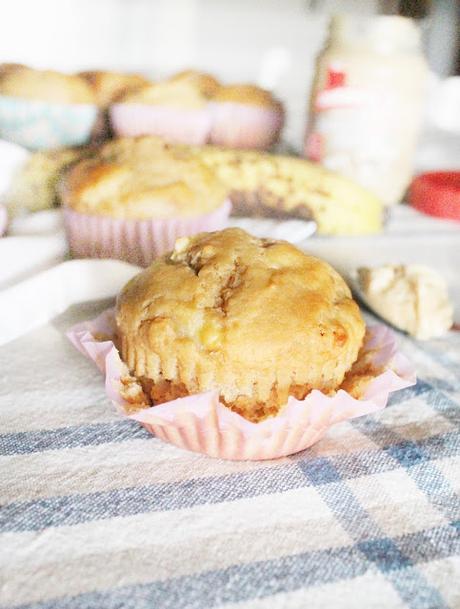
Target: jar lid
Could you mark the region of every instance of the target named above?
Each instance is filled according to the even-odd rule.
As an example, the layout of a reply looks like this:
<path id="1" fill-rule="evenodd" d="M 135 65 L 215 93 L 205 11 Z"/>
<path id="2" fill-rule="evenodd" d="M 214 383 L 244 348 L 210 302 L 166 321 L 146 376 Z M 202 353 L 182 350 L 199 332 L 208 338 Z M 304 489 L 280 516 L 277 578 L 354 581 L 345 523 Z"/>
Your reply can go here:
<path id="1" fill-rule="evenodd" d="M 409 203 L 421 212 L 434 216 L 456 220 L 460 221 L 460 171 L 441 171 L 421 174 L 414 179 L 410 187 L 409 194 Z"/>
<path id="2" fill-rule="evenodd" d="M 334 14 L 331 19 L 329 27 L 330 40 L 355 47 L 363 46 L 385 54 L 396 51 L 409 50 L 417 50 L 420 45 L 421 37 L 420 30 L 413 19 L 396 15 L 361 16 L 346 14 Z"/>

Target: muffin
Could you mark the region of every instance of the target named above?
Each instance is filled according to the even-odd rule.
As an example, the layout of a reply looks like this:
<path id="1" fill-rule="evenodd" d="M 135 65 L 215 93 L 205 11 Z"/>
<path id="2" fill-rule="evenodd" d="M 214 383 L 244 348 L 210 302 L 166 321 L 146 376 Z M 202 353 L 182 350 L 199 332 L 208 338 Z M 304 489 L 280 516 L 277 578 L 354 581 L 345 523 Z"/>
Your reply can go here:
<path id="1" fill-rule="evenodd" d="M 284 121 L 284 113 L 282 105 L 268 91 L 252 85 L 233 85 L 222 87 L 213 95 L 211 109 L 213 113 L 212 129 L 209 140 L 212 144 L 234 148 L 250 148 L 267 149 L 278 141 Z"/>
<path id="2" fill-rule="evenodd" d="M 149 81 L 144 77 L 138 74 L 128 74 L 106 71 L 94 71 L 85 71 L 78 74 L 90 85 L 94 95 L 96 104 L 103 107 L 107 107 L 121 97 L 132 93 L 138 89 L 149 85 Z"/>
<path id="3" fill-rule="evenodd" d="M 187 82 L 192 84 L 207 98 L 211 98 L 219 90 L 220 86 L 218 80 L 209 74 L 200 72 L 196 70 L 185 70 L 176 74 L 169 78 L 169 82 Z"/>
<path id="4" fill-rule="evenodd" d="M 254 238 L 239 228 L 178 239 L 173 250 L 159 259 L 129 282 L 117 300 L 116 324 L 121 356 L 131 374 L 141 385 L 148 404 L 158 404 L 181 397 L 218 389 L 222 404 L 255 423 L 277 414 L 291 395 L 301 400 L 314 389 L 333 396 L 356 360 L 364 339 L 365 327 L 358 308 L 345 282 L 327 263 L 302 252 L 288 243 Z"/>
<path id="5" fill-rule="evenodd" d="M 185 70 L 164 81 L 149 85 L 121 97 L 118 103 L 111 108 L 111 121 L 115 134 L 124 136 L 155 135 L 166 138 L 168 141 L 196 145 L 211 143 L 229 147 L 254 148 L 267 148 L 277 141 L 283 124 L 284 117 L 282 105 L 268 92 L 253 85 L 243 85 L 223 86 L 211 75 L 192 70 Z"/>
<path id="6" fill-rule="evenodd" d="M 0 94 L 28 99 L 67 104 L 91 104 L 95 101 L 92 89 L 84 79 L 77 75 L 66 74 L 49 70 L 37 70 L 24 66 L 12 64 L 6 64 L 5 68 L 0 70 Z"/>
<path id="7" fill-rule="evenodd" d="M 27 69 L 27 68 L 24 64 L 12 63 L 3 63 L 1 64 L 0 65 L 0 76 L 4 76 L 5 74 L 20 70 L 21 69 Z"/>
<path id="8" fill-rule="evenodd" d="M 123 96 L 121 100 L 125 103 L 139 103 L 163 106 L 169 106 L 192 109 L 201 107 L 206 104 L 207 98 L 197 83 L 191 79 L 175 80 L 171 79 L 166 81 L 150 84 Z"/>
<path id="9" fill-rule="evenodd" d="M 12 64 L 7 64 L 0 68 L 0 137 L 32 149 L 37 149 L 84 144 L 89 140 L 98 114 L 92 90 L 86 81 L 78 75 L 70 75 L 48 70 L 37 70 L 24 66 Z"/>
<path id="10" fill-rule="evenodd" d="M 111 104 L 116 102 L 117 99 L 149 84 L 148 80 L 142 76 L 137 74 L 124 74 L 115 72 L 101 71 L 86 71 L 78 74 L 89 84 L 93 92 L 95 98 L 95 102 L 100 109 L 97 123 L 94 128 L 91 140 L 92 143 L 100 143 L 105 141 L 110 138 L 112 134 L 108 110 Z"/>
<path id="11" fill-rule="evenodd" d="M 59 204 L 57 188 L 61 175 L 74 163 L 93 154 L 93 149 L 85 147 L 53 149 L 48 151 L 41 151 L 31 154 L 22 167 L 14 174 L 6 191 L 4 197 L 10 215 L 14 217 L 25 212 L 34 212 L 49 209 Z"/>
<path id="12" fill-rule="evenodd" d="M 154 159 L 132 154 L 123 159 L 107 153 L 106 158 L 86 159 L 76 164 L 63 178 L 59 189 L 64 207 L 64 215 L 71 252 L 77 256 L 104 257 L 116 257 L 136 264 L 147 265 L 156 256 L 171 247 L 177 237 L 192 234 L 202 230 L 223 228 L 231 206 L 226 199 L 226 189 L 207 167 L 195 159 L 179 159 L 167 148 L 159 149 Z"/>
<path id="13" fill-rule="evenodd" d="M 359 310 L 344 282 L 328 264 L 280 241 L 255 238 L 236 228 L 179 239 L 173 249 L 130 280 L 118 296 L 116 305 L 94 319 L 78 323 L 66 333 L 73 345 L 102 371 L 107 396 L 122 416 L 140 423 L 157 438 L 186 449 L 222 459 L 241 460 L 272 459 L 300 452 L 319 441 L 332 425 L 381 410 L 386 406 L 390 393 L 416 384 L 415 369 L 398 350 L 394 334 L 382 324 L 365 329 Z"/>
<path id="14" fill-rule="evenodd" d="M 192 144 L 202 144 L 207 141 L 211 126 L 211 118 L 207 104 L 208 99 L 202 84 L 198 78 L 182 77 L 148 85 L 121 97 L 118 103 L 114 104 L 110 110 L 110 117 L 113 130 L 117 135 L 128 136 L 153 135 L 163 137 L 172 142 L 180 142 Z"/>

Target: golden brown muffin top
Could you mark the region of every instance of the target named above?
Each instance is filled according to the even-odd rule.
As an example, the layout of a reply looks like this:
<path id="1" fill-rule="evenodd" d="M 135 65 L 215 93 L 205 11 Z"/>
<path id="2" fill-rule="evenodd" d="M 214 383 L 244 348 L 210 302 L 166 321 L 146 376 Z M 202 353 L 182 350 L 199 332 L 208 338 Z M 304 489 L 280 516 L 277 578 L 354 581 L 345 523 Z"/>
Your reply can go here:
<path id="1" fill-rule="evenodd" d="M 170 80 L 159 82 L 144 86 L 133 92 L 123 95 L 119 99 L 120 103 L 146 104 L 182 108 L 198 109 L 204 106 L 208 99 L 199 85 L 192 79 L 180 79 L 178 80 Z"/>
<path id="2" fill-rule="evenodd" d="M 253 421 L 275 413 L 292 395 L 302 398 L 315 387 L 329 393 L 336 390 L 357 357 L 364 335 L 364 322 L 345 282 L 329 264 L 303 252 L 286 242 L 255 238 L 240 229 L 228 229 L 177 240 L 174 251 L 162 257 L 128 283 L 119 296 L 117 306 L 117 322 L 121 343 L 122 356 L 134 376 L 153 385 L 151 395 L 154 401 L 164 401 L 171 396 L 217 389 L 227 405 Z"/>
<path id="3" fill-rule="evenodd" d="M 235 85 L 229 85 L 220 87 L 213 97 L 213 101 L 239 103 L 243 104 L 267 107 L 274 107 L 278 108 L 280 104 L 273 96 L 270 92 L 251 84 L 239 84 Z"/>
<path id="4" fill-rule="evenodd" d="M 83 78 L 77 75 L 71 75 L 49 70 L 36 70 L 25 66 L 6 64 L 6 68 L 0 70 L 0 94 L 11 96 L 55 103 L 94 103 L 94 95 L 91 88 Z"/>
<path id="5" fill-rule="evenodd" d="M 97 104 L 104 107 L 109 105 L 122 96 L 133 92 L 142 87 L 150 84 L 149 80 L 138 74 L 128 74 L 106 71 L 94 71 L 86 71 L 78 74 L 90 85 L 94 93 Z"/>
<path id="6" fill-rule="evenodd" d="M 98 158 L 84 160 L 76 164 L 64 177 L 60 186 L 62 202 L 76 211 L 83 213 L 107 215 L 118 218 L 144 219 L 149 218 L 168 218 L 178 216 L 192 216 L 208 213 L 222 204 L 226 197 L 226 190 L 210 169 L 196 159 L 180 159 L 165 147 L 158 149 L 153 159 L 139 154 L 124 154 L 122 147 L 117 154 L 115 149 Z"/>
<path id="7" fill-rule="evenodd" d="M 27 69 L 27 68 L 24 64 L 12 63 L 3 63 L 1 64 L 0 65 L 0 75 L 2 75 L 16 71 L 18 72 L 23 69 Z"/>
<path id="8" fill-rule="evenodd" d="M 187 70 L 177 74 L 166 80 L 148 85 L 120 96 L 119 101 L 125 103 L 139 103 L 163 105 L 177 107 L 198 108 L 204 106 L 207 101 L 230 102 L 272 108 L 282 111 L 282 106 L 273 96 L 270 92 L 251 84 L 222 85 L 211 75 L 192 70 Z"/>
<path id="9" fill-rule="evenodd" d="M 169 143 L 158 136 L 150 136 L 127 137 L 120 137 L 109 140 L 97 148 L 97 157 L 102 160 L 115 160 L 118 162 L 138 162 L 149 161 L 154 162 L 157 156 L 166 154 L 178 158 L 188 158 L 192 156 L 190 147 Z M 182 149 L 184 150 L 182 155 Z"/>
<path id="10" fill-rule="evenodd" d="M 168 79 L 171 82 L 189 82 L 196 86 L 205 97 L 212 97 L 220 87 L 218 80 L 208 73 L 204 73 L 194 70 L 184 70 L 174 75 Z"/>

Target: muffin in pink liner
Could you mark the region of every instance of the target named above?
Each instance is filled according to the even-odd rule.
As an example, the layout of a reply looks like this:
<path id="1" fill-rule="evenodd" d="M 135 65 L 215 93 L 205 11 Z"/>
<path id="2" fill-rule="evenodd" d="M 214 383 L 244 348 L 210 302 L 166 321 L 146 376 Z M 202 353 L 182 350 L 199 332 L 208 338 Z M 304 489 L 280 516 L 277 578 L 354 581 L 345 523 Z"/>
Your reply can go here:
<path id="1" fill-rule="evenodd" d="M 229 102 L 216 103 L 212 102 L 209 107 L 212 114 L 212 128 L 209 139 L 212 144 L 225 147 L 247 149 L 267 149 L 277 142 L 284 122 L 282 113 L 276 110 L 269 109 Z"/>
<path id="2" fill-rule="evenodd" d="M 231 204 L 227 199 L 222 205 L 209 213 L 193 216 L 189 218 L 151 219 L 142 220 L 113 218 L 96 215 L 84 214 L 65 207 L 63 211 L 65 228 L 71 254 L 76 257 L 91 258 L 114 258 L 126 261 L 139 266 L 146 266 L 151 263 L 153 259 L 172 248 L 177 238 L 195 234 L 200 232 L 218 230 L 225 227 L 231 210 Z"/>
<path id="3" fill-rule="evenodd" d="M 215 145 L 236 148 L 249 148 L 266 149 L 276 143 L 279 138 L 284 122 L 284 113 L 281 104 L 268 92 L 250 85 L 238 85 L 234 86 L 221 87 L 214 96 L 209 106 L 212 117 L 212 126 L 209 141 Z"/>
<path id="4" fill-rule="evenodd" d="M 7 225 L 8 219 L 8 217 L 6 207 L 0 204 L 0 236 L 1 236 L 5 233 Z"/>
<path id="5" fill-rule="evenodd" d="M 157 256 L 173 247 L 177 238 L 205 231 L 217 230 L 224 227 L 231 209 L 225 188 L 208 168 L 196 159 L 176 158 L 173 150 L 159 147 L 154 158 L 139 156 L 134 151 L 122 158 L 125 151 L 106 159 L 86 159 L 76 164 L 64 177 L 60 186 L 65 227 L 71 254 L 80 257 L 116 258 L 145 267 Z"/>
<path id="6" fill-rule="evenodd" d="M 156 406 L 135 410 L 133 406 L 139 394 L 139 390 L 122 360 L 114 342 L 116 333 L 114 310 L 110 309 L 94 320 L 78 324 L 67 333 L 68 337 L 77 349 L 96 364 L 105 377 L 106 394 L 122 415 L 139 422 L 150 432 L 163 440 L 185 449 L 206 454 L 212 457 L 234 460 L 255 460 L 272 459 L 293 454 L 311 446 L 323 437 L 330 427 L 336 423 L 375 412 L 385 407 L 390 393 L 414 385 L 416 381 L 414 368 L 404 356 L 398 352 L 394 333 L 384 325 L 376 325 L 368 328 L 361 357 L 370 361 L 380 370 L 368 384 L 361 398 L 357 399 L 341 389 L 333 396 L 327 396 L 315 389 L 302 401 L 290 396 L 286 405 L 277 416 L 255 423 L 247 420 L 221 403 L 218 390 L 176 399 Z"/>
<path id="7" fill-rule="evenodd" d="M 193 109 L 181 108 L 155 105 L 118 103 L 111 106 L 109 112 L 111 125 L 115 134 L 119 136 L 135 137 L 145 135 L 156 135 L 172 142 L 194 145 L 202 145 L 207 142 L 211 128 L 211 116 L 208 107 Z"/>
<path id="8" fill-rule="evenodd" d="M 141 87 L 137 91 L 129 93 L 121 97 L 119 101 L 110 108 L 110 119 L 114 132 L 120 136 L 130 136 L 153 135 L 162 137 L 169 141 L 197 145 L 201 145 L 207 142 L 211 128 L 211 115 L 207 106 L 208 96 L 208 90 L 198 78 L 183 78 L 179 77 Z"/>
<path id="9" fill-rule="evenodd" d="M 325 262 L 302 252 L 286 242 L 254 238 L 238 228 L 179 239 L 174 248 L 128 282 L 119 295 L 115 312 L 109 311 L 95 321 L 81 324 L 68 334 L 78 349 L 93 359 L 105 374 L 108 394 L 124 414 L 139 421 L 158 436 L 182 447 L 229 459 L 266 459 L 298 452 L 316 442 L 333 423 L 385 407 L 389 392 L 414 382 L 413 370 L 397 351 L 392 334 L 383 328 L 367 331 L 359 309 L 343 279 Z"/>
<path id="10" fill-rule="evenodd" d="M 168 141 L 196 145 L 211 143 L 225 147 L 248 148 L 268 148 L 278 140 L 284 121 L 283 106 L 267 91 L 252 85 L 242 85 L 222 86 L 212 76 L 193 71 L 185 71 L 163 82 L 147 85 L 123 96 L 110 109 L 110 118 L 114 132 L 120 136 L 157 135 Z"/>

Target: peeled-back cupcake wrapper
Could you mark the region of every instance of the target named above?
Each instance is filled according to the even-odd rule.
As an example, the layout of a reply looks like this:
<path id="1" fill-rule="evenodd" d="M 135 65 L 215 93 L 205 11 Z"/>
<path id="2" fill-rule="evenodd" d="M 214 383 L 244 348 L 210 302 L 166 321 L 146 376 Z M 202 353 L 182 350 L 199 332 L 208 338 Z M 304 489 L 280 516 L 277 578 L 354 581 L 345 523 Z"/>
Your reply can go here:
<path id="1" fill-rule="evenodd" d="M 113 129 L 117 135 L 133 137 L 144 135 L 156 135 L 175 142 L 193 145 L 202 145 L 207 142 L 211 128 L 211 116 L 206 106 L 199 109 L 184 109 L 164 106 L 143 104 L 114 104 L 110 109 L 110 118 Z"/>
<path id="2" fill-rule="evenodd" d="M 6 207 L 0 204 L 0 237 L 5 233 L 7 225 L 8 219 L 8 217 Z"/>
<path id="3" fill-rule="evenodd" d="M 278 110 L 229 102 L 211 102 L 209 106 L 212 116 L 212 128 L 209 140 L 212 144 L 240 148 L 255 148 L 264 149 L 272 145 L 277 139 L 283 123 L 283 113 Z"/>
<path id="4" fill-rule="evenodd" d="M 190 217 L 178 218 L 137 220 L 112 218 L 105 216 L 84 214 L 64 207 L 64 222 L 71 253 L 78 257 L 101 258 L 116 258 L 141 266 L 146 266 L 151 263 L 154 258 L 174 247 L 175 242 L 178 237 L 193 235 L 200 232 L 219 230 L 225 227 L 231 208 L 231 203 L 226 200 L 221 206 L 209 213 Z"/>
<path id="5" fill-rule="evenodd" d="M 36 150 L 64 146 L 74 146 L 84 144 L 89 141 L 99 113 L 98 106 L 91 104 L 75 104 L 55 103 L 11 96 L 0 95 L 0 137 L 30 149 Z"/>
<path id="6" fill-rule="evenodd" d="M 114 104 L 110 109 L 110 119 L 116 135 L 125 136 L 156 135 L 172 141 L 193 145 L 202 145 L 208 143 L 225 146 L 247 148 L 267 148 L 276 140 L 283 123 L 283 113 L 274 109 L 229 102 L 211 102 L 200 109 L 177 108 L 150 104 Z"/>
<path id="7" fill-rule="evenodd" d="M 394 333 L 384 325 L 376 325 L 368 329 L 364 353 L 370 353 L 372 364 L 385 371 L 376 376 L 369 384 L 362 399 L 358 400 L 343 390 L 339 390 L 335 396 L 329 397 L 315 389 L 301 401 L 291 397 L 278 415 L 257 423 L 250 422 L 224 406 L 219 400 L 219 392 L 213 391 L 189 396 L 127 414 L 128 403 L 122 396 L 123 379 L 128 372 L 113 341 L 116 332 L 114 310 L 110 308 L 94 320 L 78 324 L 66 334 L 79 351 L 94 362 L 105 376 L 106 393 L 121 414 L 139 422 L 151 433 L 164 440 L 182 448 L 207 454 L 212 457 L 235 460 L 254 460 L 271 459 L 296 453 L 309 447 L 319 440 L 333 424 L 377 411 L 386 407 L 389 393 L 416 384 L 415 369 L 404 356 L 398 352 Z"/>

